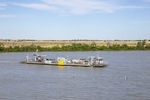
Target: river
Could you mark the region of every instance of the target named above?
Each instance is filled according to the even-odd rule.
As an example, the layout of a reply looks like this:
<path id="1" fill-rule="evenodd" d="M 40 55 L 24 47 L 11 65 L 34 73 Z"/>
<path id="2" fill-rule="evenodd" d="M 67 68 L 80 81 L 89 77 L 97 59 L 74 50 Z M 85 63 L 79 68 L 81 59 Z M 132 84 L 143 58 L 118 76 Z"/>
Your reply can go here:
<path id="1" fill-rule="evenodd" d="M 105 60 L 109 62 L 109 66 L 101 68 L 85 67 L 74 67 L 70 66 L 64 67 L 45 65 L 30 65 L 18 63 L 23 60 L 24 60 L 27 55 L 31 56 L 34 53 L 26 53 L 28 52 L 20 53 L 0 53 L 0 100 L 150 100 L 150 51 L 98 51 L 96 52 L 40 52 L 41 55 L 46 55 L 51 58 L 55 58 L 58 56 L 73 58 L 85 58 L 89 56 L 94 56 L 98 55 L 104 57 L 104 61 Z"/>

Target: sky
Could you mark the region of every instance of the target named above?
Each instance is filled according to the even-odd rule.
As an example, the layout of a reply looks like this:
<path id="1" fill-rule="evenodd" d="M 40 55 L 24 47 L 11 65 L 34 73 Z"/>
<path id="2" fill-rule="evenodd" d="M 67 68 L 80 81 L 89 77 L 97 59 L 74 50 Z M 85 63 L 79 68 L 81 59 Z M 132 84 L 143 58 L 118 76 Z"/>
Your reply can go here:
<path id="1" fill-rule="evenodd" d="M 150 0 L 0 0 L 0 39 L 25 39 L 48 40 L 73 40 L 77 39 L 98 40 L 137 40 L 150 39 Z"/>

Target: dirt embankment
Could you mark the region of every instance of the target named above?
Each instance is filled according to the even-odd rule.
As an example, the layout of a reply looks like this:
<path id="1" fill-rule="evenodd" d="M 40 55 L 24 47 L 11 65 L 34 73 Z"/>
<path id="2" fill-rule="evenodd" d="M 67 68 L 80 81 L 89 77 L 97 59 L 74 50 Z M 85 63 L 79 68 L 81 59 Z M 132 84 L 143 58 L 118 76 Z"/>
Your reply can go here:
<path id="1" fill-rule="evenodd" d="M 37 45 L 43 47 L 51 47 L 56 46 L 71 45 L 73 43 L 89 44 L 95 43 L 95 44 L 99 46 L 104 46 L 102 45 L 106 46 L 110 45 L 117 44 L 121 45 L 126 44 L 129 46 L 136 46 L 139 41 L 143 41 L 141 40 L 0 40 L 0 45 L 4 45 L 4 47 L 6 47 L 13 46 L 11 47 L 18 46 L 22 46 Z M 150 45 L 150 41 L 148 39 L 146 42 L 146 45 Z"/>

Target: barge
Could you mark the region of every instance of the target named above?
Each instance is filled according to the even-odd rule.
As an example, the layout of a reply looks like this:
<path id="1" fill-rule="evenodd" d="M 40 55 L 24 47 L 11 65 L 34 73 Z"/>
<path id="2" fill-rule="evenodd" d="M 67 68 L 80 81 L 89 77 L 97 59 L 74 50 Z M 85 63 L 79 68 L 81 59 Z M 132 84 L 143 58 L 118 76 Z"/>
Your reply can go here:
<path id="1" fill-rule="evenodd" d="M 29 58 L 29 56 L 26 56 L 26 61 L 22 61 L 21 63 L 30 64 L 45 65 L 61 66 L 71 66 L 86 67 L 104 67 L 108 65 L 108 64 L 105 63 L 102 57 L 96 56 L 91 56 L 86 59 L 70 59 L 63 57 L 57 57 L 57 59 L 49 59 L 45 56 L 39 55 L 34 54 L 32 58 Z"/>

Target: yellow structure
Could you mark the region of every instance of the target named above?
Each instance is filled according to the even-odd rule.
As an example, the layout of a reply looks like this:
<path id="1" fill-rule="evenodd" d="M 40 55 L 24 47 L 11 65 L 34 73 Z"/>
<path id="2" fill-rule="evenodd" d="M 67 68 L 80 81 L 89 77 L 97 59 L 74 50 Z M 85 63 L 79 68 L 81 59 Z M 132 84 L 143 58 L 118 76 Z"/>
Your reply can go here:
<path id="1" fill-rule="evenodd" d="M 58 60 L 58 65 L 63 66 L 64 65 L 64 61 L 62 60 Z"/>

